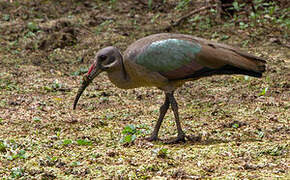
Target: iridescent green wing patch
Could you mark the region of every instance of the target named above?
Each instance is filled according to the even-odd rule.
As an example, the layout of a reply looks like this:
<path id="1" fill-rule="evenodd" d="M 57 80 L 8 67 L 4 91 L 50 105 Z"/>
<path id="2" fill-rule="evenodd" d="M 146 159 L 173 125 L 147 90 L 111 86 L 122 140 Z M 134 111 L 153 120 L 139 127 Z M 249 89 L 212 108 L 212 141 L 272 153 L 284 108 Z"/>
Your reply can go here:
<path id="1" fill-rule="evenodd" d="M 200 52 L 201 48 L 199 44 L 192 42 L 187 41 L 178 39 L 166 39 L 168 40 L 163 40 L 154 42 L 147 47 L 137 58 L 137 64 L 141 65 L 153 71 L 162 72 L 166 72 L 174 70 L 181 67 L 186 64 L 190 63 L 195 58 L 196 54 Z"/>

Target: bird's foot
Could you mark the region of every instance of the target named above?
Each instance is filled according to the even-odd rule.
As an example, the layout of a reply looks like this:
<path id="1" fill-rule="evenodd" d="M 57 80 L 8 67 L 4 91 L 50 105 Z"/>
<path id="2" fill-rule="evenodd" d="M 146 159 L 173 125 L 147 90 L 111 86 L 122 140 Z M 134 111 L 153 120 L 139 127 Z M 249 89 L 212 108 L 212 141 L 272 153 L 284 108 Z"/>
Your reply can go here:
<path id="1" fill-rule="evenodd" d="M 176 144 L 180 142 L 185 142 L 186 141 L 185 138 L 186 137 L 183 133 L 182 135 L 179 135 L 175 138 L 167 140 L 163 143 L 168 144 Z"/>
<path id="2" fill-rule="evenodd" d="M 157 135 L 151 135 L 151 136 L 144 139 L 150 142 L 155 141 L 159 141 L 160 140 Z"/>

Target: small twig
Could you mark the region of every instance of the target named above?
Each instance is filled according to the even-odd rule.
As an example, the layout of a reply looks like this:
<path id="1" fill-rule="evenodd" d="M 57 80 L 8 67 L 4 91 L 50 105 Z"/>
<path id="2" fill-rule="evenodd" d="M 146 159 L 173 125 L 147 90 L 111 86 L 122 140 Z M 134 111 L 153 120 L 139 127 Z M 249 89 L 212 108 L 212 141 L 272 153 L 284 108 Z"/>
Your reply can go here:
<path id="1" fill-rule="evenodd" d="M 253 12 L 256 14 L 256 11 L 253 1 L 250 1 L 251 7 Z"/>
<path id="2" fill-rule="evenodd" d="M 95 35 L 88 27 L 84 25 L 80 25 L 82 28 L 90 34 L 93 35 Z"/>
<path id="3" fill-rule="evenodd" d="M 176 21 L 171 23 L 170 25 L 165 28 L 165 30 L 169 30 L 173 27 L 175 27 L 179 25 L 184 21 L 191 16 L 195 14 L 206 10 L 210 8 L 216 7 L 218 5 L 207 5 L 209 6 L 205 6 L 198 9 L 194 10 L 187 14 L 181 17 L 177 20 Z M 232 6 L 232 4 L 223 4 L 225 5 L 221 5 L 225 7 Z"/>
<path id="4" fill-rule="evenodd" d="M 290 48 L 290 44 L 282 44 L 282 46 L 289 48 Z"/>
<path id="5" fill-rule="evenodd" d="M 23 6 L 21 6 L 16 9 L 12 11 L 12 13 L 16 13 L 17 12 L 21 9 L 22 9 Z"/>
<path id="6" fill-rule="evenodd" d="M 171 24 L 172 27 L 178 26 L 179 24 L 189 17 L 195 14 L 208 9 L 213 7 L 213 5 L 208 5 L 210 6 L 206 6 L 195 10 L 190 12 L 190 13 L 187 14 L 183 16 L 176 21 Z"/>
<path id="7" fill-rule="evenodd" d="M 277 43 L 275 44 L 279 45 L 283 47 L 290 48 L 290 44 L 284 43 L 280 40 L 282 39 L 276 38 L 270 38 L 270 42 L 273 43 Z"/>
<path id="8" fill-rule="evenodd" d="M 138 2 L 146 6 L 148 6 L 148 4 L 147 4 L 141 0 L 137 0 Z"/>
<path id="9" fill-rule="evenodd" d="M 217 2 L 216 8 L 217 12 L 216 20 L 219 24 L 221 21 L 221 15 L 223 11 L 222 8 L 222 4 L 220 0 L 215 1 Z"/>

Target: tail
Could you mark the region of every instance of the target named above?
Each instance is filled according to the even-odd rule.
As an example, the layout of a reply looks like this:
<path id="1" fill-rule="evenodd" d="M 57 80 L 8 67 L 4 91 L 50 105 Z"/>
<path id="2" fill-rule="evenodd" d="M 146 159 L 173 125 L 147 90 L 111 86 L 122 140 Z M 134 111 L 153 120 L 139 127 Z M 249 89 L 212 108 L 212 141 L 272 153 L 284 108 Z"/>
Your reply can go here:
<path id="1" fill-rule="evenodd" d="M 248 75 L 256 77 L 261 77 L 263 73 L 266 69 L 266 60 L 260 57 L 255 56 L 248 53 L 242 51 L 236 50 L 235 52 L 241 56 L 245 58 L 249 61 L 253 63 L 253 66 L 248 66 L 241 69 L 244 73 L 249 73 L 245 75 Z M 251 75 L 252 74 L 254 75 Z"/>
<path id="2" fill-rule="evenodd" d="M 200 70 L 197 71 L 190 75 L 183 78 L 183 79 L 187 79 L 191 78 L 196 79 L 203 77 L 215 75 L 232 74 L 240 74 L 260 78 L 265 71 L 266 69 L 266 62 L 263 58 L 252 55 L 242 51 L 240 51 L 236 49 L 228 49 L 226 50 L 230 50 L 228 54 L 223 57 L 222 56 L 216 57 L 218 58 L 222 58 L 227 57 L 224 59 L 228 59 L 226 63 L 219 67 L 206 67 L 206 66 Z"/>
<path id="3" fill-rule="evenodd" d="M 209 74 L 213 73 L 213 74 L 242 74 L 257 77 L 261 77 L 266 68 L 266 60 L 262 58 L 248 53 L 237 48 L 232 47 L 224 44 L 217 43 L 203 39 L 199 38 L 194 39 L 199 42 L 202 46 L 202 50 L 198 55 L 198 61 L 202 63 L 207 68 L 202 70 Z M 211 71 L 211 73 L 208 72 Z"/>

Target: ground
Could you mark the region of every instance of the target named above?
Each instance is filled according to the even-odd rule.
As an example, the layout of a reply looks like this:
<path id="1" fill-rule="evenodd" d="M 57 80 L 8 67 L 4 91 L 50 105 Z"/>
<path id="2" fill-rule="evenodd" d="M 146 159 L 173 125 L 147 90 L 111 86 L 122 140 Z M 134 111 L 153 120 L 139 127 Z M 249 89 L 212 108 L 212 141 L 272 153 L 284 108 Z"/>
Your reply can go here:
<path id="1" fill-rule="evenodd" d="M 289 10 L 274 4 L 256 5 L 257 10 L 256 14 L 241 10 L 242 6 L 235 5 L 235 9 L 241 13 L 234 17 L 224 16 L 221 21 L 216 22 L 214 18 L 216 12 L 214 8 L 201 11 L 190 17 L 176 27 L 169 28 L 172 21 L 194 10 L 207 5 L 199 1 L 141 1 L 121 1 L 117 0 L 103 1 L 99 0 L 93 1 L 2 1 L 0 3 L 0 121 L 0 176 L 4 179 L 22 178 L 27 179 L 149 179 L 168 179 L 177 178 L 190 179 L 219 178 L 258 179 L 289 178 L 289 113 L 290 98 L 289 89 L 289 65 L 290 61 L 289 46 Z M 187 83 L 181 88 L 176 93 L 183 128 L 187 135 L 199 136 L 198 139 L 178 144 L 168 145 L 161 142 L 148 142 L 143 138 L 149 135 L 155 124 L 164 96 L 161 91 L 155 88 L 141 88 L 129 90 L 118 89 L 110 82 L 105 73 L 98 76 L 81 97 L 77 110 L 72 110 L 72 105 L 83 74 L 87 71 L 95 52 L 99 49 L 110 45 L 114 45 L 124 51 L 128 45 L 138 39 L 147 35 L 166 31 L 189 34 L 236 46 L 256 55 L 267 59 L 267 70 L 261 79 L 238 75 L 210 77 Z M 159 135 L 163 139 L 174 137 L 176 133 L 173 113 L 169 112 L 166 116 Z"/>

